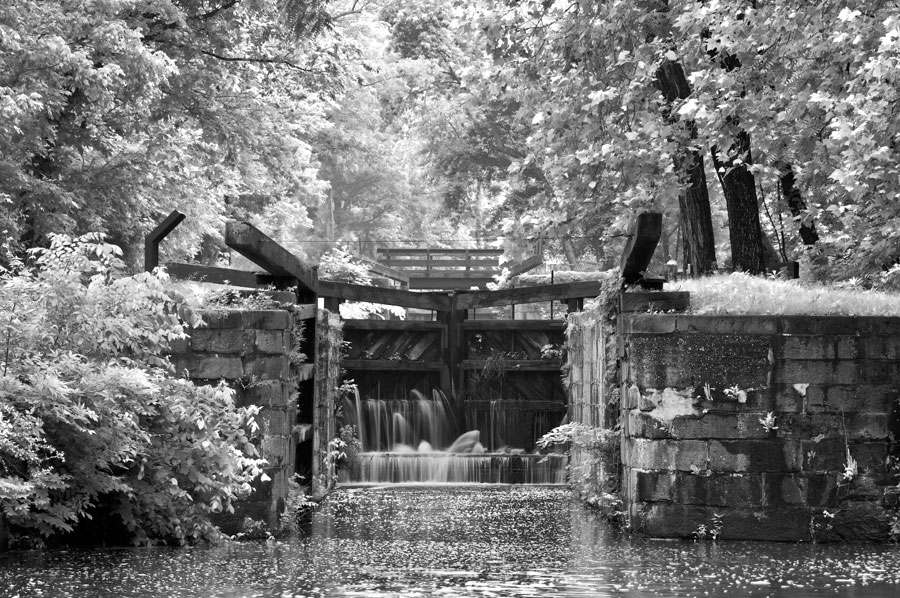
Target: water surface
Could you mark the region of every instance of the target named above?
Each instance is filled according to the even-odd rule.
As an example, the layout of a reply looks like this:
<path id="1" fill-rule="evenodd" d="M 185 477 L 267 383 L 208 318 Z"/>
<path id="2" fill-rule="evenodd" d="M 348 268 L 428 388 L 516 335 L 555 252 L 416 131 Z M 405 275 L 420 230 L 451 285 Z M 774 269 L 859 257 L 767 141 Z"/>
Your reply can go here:
<path id="1" fill-rule="evenodd" d="M 129 549 L 8 554 L 0 556 L 0 597 L 30 597 L 265 597 L 350 596 L 365 597 L 462 596 L 485 597 L 572 596 L 827 596 L 883 597 L 900 595 L 900 549 L 891 545 L 827 545 L 725 542 L 701 543 L 647 540 L 619 532 L 576 501 L 562 487 L 482 486 L 458 487 L 417 486 L 346 489 L 336 492 L 316 515 L 307 536 L 285 542 L 233 544 L 211 549 Z"/>

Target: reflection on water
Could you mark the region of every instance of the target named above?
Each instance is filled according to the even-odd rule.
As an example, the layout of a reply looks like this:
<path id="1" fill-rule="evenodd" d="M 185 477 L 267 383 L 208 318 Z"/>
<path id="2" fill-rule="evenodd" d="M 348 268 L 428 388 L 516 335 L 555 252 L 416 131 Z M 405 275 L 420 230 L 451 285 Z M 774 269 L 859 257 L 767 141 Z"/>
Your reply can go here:
<path id="1" fill-rule="evenodd" d="M 619 533 L 576 502 L 561 488 L 512 486 L 444 487 L 403 487 L 339 490 L 316 516 L 307 538 L 268 544 L 239 544 L 213 549 L 166 549 L 62 551 L 0 555 L 0 597 L 188 597 L 423 596 L 702 596 L 707 595 L 888 597 L 900 592 L 900 549 L 894 546 L 743 543 L 700 544 L 642 539 Z"/>

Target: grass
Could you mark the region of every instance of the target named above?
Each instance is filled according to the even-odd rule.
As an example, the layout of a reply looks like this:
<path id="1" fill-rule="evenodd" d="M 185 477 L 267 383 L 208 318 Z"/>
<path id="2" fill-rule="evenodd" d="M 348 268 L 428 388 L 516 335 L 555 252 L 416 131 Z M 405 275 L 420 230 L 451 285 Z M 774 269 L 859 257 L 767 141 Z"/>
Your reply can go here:
<path id="1" fill-rule="evenodd" d="M 702 314 L 834 315 L 879 316 L 900 317 L 900 295 L 880 291 L 850 288 L 836 288 L 820 284 L 755 277 L 742 273 L 734 273 L 695 279 L 688 279 L 667 284 L 666 291 L 687 291 L 691 293 L 691 313 Z"/>

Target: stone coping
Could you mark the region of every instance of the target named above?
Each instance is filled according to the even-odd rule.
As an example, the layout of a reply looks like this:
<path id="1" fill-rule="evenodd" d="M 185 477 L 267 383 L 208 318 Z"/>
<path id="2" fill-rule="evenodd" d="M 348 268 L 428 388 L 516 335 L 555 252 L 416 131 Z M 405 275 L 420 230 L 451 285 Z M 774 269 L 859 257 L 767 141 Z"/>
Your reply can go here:
<path id="1" fill-rule="evenodd" d="M 627 334 L 705 333 L 712 334 L 809 335 L 900 335 L 900 317 L 832 315 L 742 315 L 692 314 L 628 314 L 620 316 L 621 332 Z"/>

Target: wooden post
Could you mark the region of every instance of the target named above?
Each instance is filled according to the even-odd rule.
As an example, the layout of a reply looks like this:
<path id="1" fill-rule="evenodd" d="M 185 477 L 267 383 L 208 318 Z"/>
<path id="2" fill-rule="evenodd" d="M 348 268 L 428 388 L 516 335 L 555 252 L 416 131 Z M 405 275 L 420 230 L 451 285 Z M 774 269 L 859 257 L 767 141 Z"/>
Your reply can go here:
<path id="1" fill-rule="evenodd" d="M 631 285 L 642 279 L 645 271 L 649 265 L 661 235 L 662 227 L 662 214 L 652 212 L 645 212 L 638 215 L 634 222 L 632 234 L 624 250 L 621 262 L 622 275 L 626 285 Z"/>
<path id="2" fill-rule="evenodd" d="M 144 267 L 146 272 L 152 272 L 159 264 L 159 246 L 162 240 L 184 220 L 186 216 L 178 211 L 174 209 L 166 218 L 145 237 L 145 246 Z"/>

